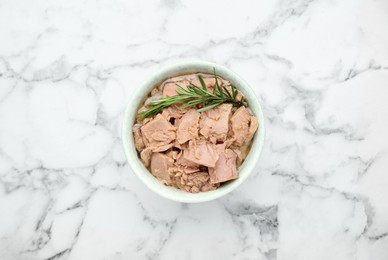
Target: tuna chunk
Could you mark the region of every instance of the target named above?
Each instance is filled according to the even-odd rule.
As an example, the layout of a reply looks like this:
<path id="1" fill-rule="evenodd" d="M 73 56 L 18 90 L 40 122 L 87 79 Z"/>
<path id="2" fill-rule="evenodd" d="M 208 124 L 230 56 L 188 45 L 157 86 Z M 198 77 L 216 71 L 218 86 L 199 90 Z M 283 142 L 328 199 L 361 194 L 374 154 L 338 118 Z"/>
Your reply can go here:
<path id="1" fill-rule="evenodd" d="M 174 160 L 166 155 L 161 153 L 153 153 L 151 159 L 151 171 L 153 175 L 167 184 L 171 184 L 171 177 L 169 173 L 169 168 L 173 166 Z"/>
<path id="2" fill-rule="evenodd" d="M 241 106 L 241 107 L 237 109 L 235 113 L 231 116 L 230 120 L 231 124 L 231 129 L 234 141 L 234 145 L 239 146 L 243 145 L 248 136 L 250 118 L 251 116 L 247 110 L 244 106 Z"/>
<path id="3" fill-rule="evenodd" d="M 177 85 L 174 83 L 166 83 L 163 88 L 163 97 L 172 96 L 173 96 L 177 95 L 176 91 Z"/>
<path id="4" fill-rule="evenodd" d="M 173 145 L 173 143 L 171 143 L 169 144 L 155 147 L 151 147 L 152 151 L 155 152 L 161 152 L 166 151 L 172 147 Z"/>
<path id="5" fill-rule="evenodd" d="M 200 113 L 193 109 L 190 109 L 177 123 L 177 139 L 180 144 L 182 144 L 188 141 L 198 137 L 198 133 L 199 123 Z"/>
<path id="6" fill-rule="evenodd" d="M 140 126 L 141 125 L 137 124 L 131 129 L 133 129 L 135 145 L 136 149 L 140 152 L 141 151 L 145 148 L 144 142 L 142 137 L 140 129 Z"/>
<path id="7" fill-rule="evenodd" d="M 199 164 L 186 159 L 184 156 L 182 156 L 178 155 L 176 160 L 176 164 L 177 164 L 181 166 L 193 168 L 199 167 Z"/>
<path id="8" fill-rule="evenodd" d="M 194 172 L 199 172 L 200 170 L 199 168 L 195 168 L 185 167 L 182 169 L 184 173 L 189 174 L 196 173 Z"/>
<path id="9" fill-rule="evenodd" d="M 158 114 L 155 118 L 146 124 L 141 127 L 141 131 L 145 145 L 149 147 L 157 147 L 166 145 L 174 141 L 176 137 L 176 128 L 167 121 L 162 115 Z"/>
<path id="10" fill-rule="evenodd" d="M 182 118 L 182 117 L 187 111 L 186 109 L 182 109 L 176 106 L 177 105 L 173 105 L 168 107 L 164 109 L 163 110 L 161 115 L 169 121 L 172 119 L 174 119 L 174 120 Z"/>
<path id="11" fill-rule="evenodd" d="M 224 152 L 220 153 L 219 157 L 214 168 L 209 168 L 210 182 L 213 183 L 219 183 L 227 181 L 238 178 L 238 175 L 236 166 L 236 162 L 237 156 L 232 150 L 228 149 L 227 148 Z"/>
<path id="12" fill-rule="evenodd" d="M 163 97 L 172 96 L 178 95 L 177 94 L 176 89 L 178 88 L 177 84 L 183 87 L 184 87 L 189 84 L 189 81 L 187 80 L 183 80 L 176 82 L 172 82 L 166 83 L 163 87 Z"/>
<path id="13" fill-rule="evenodd" d="M 229 119 L 231 112 L 232 104 L 223 104 L 212 109 L 206 111 L 201 114 L 200 125 L 200 133 L 214 143 L 217 141 L 224 141 L 226 140 L 229 127 Z"/>
<path id="14" fill-rule="evenodd" d="M 153 147 L 151 146 L 146 148 L 142 150 L 140 154 L 140 158 L 141 158 L 145 166 L 148 167 L 150 163 L 152 153 L 155 152 L 163 152 L 169 149 L 173 146 L 172 142 L 171 144 L 163 145 L 164 146 Z"/>
<path id="15" fill-rule="evenodd" d="M 148 167 L 150 163 L 151 159 L 152 151 L 153 148 L 152 147 L 149 147 L 145 148 L 145 149 L 141 151 L 140 156 L 141 159 L 146 167 Z"/>
<path id="16" fill-rule="evenodd" d="M 215 145 L 201 141 L 200 140 L 197 144 L 195 141 L 189 141 L 189 145 L 187 149 L 185 149 L 183 154 L 184 158 L 191 162 L 195 163 L 209 167 L 215 167 L 216 161 L 218 160 L 218 156 Z"/>

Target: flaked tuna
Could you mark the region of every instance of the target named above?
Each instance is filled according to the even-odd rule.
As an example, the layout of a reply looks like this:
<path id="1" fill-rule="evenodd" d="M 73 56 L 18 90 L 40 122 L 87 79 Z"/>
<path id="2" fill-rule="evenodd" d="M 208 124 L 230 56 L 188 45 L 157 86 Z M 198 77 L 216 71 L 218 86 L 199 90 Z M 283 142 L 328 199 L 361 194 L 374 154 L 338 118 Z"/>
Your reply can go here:
<path id="1" fill-rule="evenodd" d="M 177 139 L 180 145 L 188 141 L 193 139 L 198 138 L 199 123 L 200 113 L 199 113 L 194 109 L 190 109 L 183 116 L 176 124 L 177 128 Z"/>
<path id="2" fill-rule="evenodd" d="M 247 138 L 248 138 L 249 126 L 251 116 L 247 110 L 244 106 L 241 106 L 241 107 L 237 109 L 230 119 L 231 125 L 232 136 L 234 140 L 234 145 L 239 146 L 243 145 Z"/>
<path id="3" fill-rule="evenodd" d="M 173 167 L 174 160 L 166 155 L 161 153 L 153 153 L 151 159 L 151 166 L 150 166 L 152 174 L 159 179 L 163 181 L 167 184 L 171 184 L 171 176 L 169 172 L 169 168 Z"/>
<path id="4" fill-rule="evenodd" d="M 172 96 L 178 95 L 177 94 L 176 89 L 178 88 L 177 84 L 181 86 L 182 87 L 186 87 L 189 83 L 189 81 L 187 80 L 181 80 L 177 82 L 170 82 L 166 83 L 163 87 L 163 97 Z"/>
<path id="5" fill-rule="evenodd" d="M 176 91 L 177 85 L 175 83 L 171 82 L 172 83 L 168 83 L 164 85 L 163 92 L 163 97 L 172 96 L 173 96 L 177 95 Z"/>
<path id="6" fill-rule="evenodd" d="M 159 113 L 155 118 L 146 124 L 141 127 L 141 131 L 145 145 L 149 147 L 157 147 L 166 145 L 172 142 L 176 139 L 176 128 Z"/>
<path id="7" fill-rule="evenodd" d="M 214 144 L 209 143 L 203 140 L 199 140 L 198 142 L 194 141 L 190 141 L 189 144 L 188 148 L 184 150 L 183 154 L 184 158 L 191 162 L 195 163 L 209 167 L 215 167 L 215 165 L 219 157 Z"/>
<path id="8" fill-rule="evenodd" d="M 238 178 L 236 163 L 237 156 L 236 153 L 229 149 L 227 149 L 220 153 L 219 152 L 219 157 L 216 163 L 214 168 L 209 168 L 210 182 L 213 183 L 219 183 L 227 181 Z"/>
<path id="9" fill-rule="evenodd" d="M 135 145 L 136 149 L 140 152 L 145 148 L 145 146 L 141 133 L 140 129 L 140 125 L 138 124 L 137 124 L 132 128 L 133 130 Z"/>
<path id="10" fill-rule="evenodd" d="M 140 156 L 141 159 L 143 163 L 147 168 L 150 164 L 152 153 L 153 147 L 149 147 L 145 148 L 145 149 L 141 151 Z"/>
<path id="11" fill-rule="evenodd" d="M 201 113 L 200 126 L 200 132 L 203 136 L 209 140 L 214 143 L 218 141 L 224 141 L 226 140 L 229 128 L 229 120 L 232 108 L 232 104 L 223 104 L 214 108 Z"/>
<path id="12" fill-rule="evenodd" d="M 218 184 L 214 184 L 210 182 L 210 178 L 208 173 L 206 172 L 194 172 L 196 173 L 186 174 L 183 173 L 176 177 L 175 178 L 177 187 L 178 187 L 186 191 L 196 193 L 202 191 L 208 191 L 216 189 L 220 185 Z"/>
<path id="13" fill-rule="evenodd" d="M 251 141 L 259 126 L 259 123 L 257 117 L 253 116 L 251 116 L 250 119 L 250 124 L 248 132 L 248 136 L 247 141 Z"/>
<path id="14" fill-rule="evenodd" d="M 174 121 L 174 122 L 178 119 L 182 118 L 182 117 L 187 111 L 186 109 L 182 109 L 175 105 L 172 105 L 172 106 L 165 108 L 162 112 L 162 116 L 168 120 L 169 121 Z"/>

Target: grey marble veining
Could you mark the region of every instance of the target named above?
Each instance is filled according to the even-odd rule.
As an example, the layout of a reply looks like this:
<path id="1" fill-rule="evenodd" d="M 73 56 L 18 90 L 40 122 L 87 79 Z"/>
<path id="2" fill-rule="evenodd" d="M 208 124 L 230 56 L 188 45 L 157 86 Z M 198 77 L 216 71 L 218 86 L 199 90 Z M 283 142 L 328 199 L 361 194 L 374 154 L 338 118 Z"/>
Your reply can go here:
<path id="1" fill-rule="evenodd" d="M 352 0 L 329 1 L 307 0 L 285 1 L 186 1 L 174 0 L 152 1 L 16 1 L 0 1 L 0 259 L 68 259 L 72 260 L 167 259 L 388 259 L 388 137 L 388 30 L 388 2 Z M 149 191 L 134 175 L 126 161 L 121 144 L 120 133 L 123 110 L 133 90 L 148 75 L 166 65 L 188 59 L 201 59 L 213 61 L 229 67 L 249 82 L 262 103 L 266 119 L 267 134 L 262 156 L 252 176 L 236 191 L 218 200 L 201 204 L 181 204 L 166 200 Z"/>

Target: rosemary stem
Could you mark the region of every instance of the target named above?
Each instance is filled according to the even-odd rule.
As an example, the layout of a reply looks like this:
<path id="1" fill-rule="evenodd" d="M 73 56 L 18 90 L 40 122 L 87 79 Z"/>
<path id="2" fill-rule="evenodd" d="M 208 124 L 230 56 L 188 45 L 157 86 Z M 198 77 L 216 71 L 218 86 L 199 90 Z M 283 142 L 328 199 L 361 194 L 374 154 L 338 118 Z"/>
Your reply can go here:
<path id="1" fill-rule="evenodd" d="M 177 95 L 169 97 L 165 97 L 160 99 L 151 101 L 147 106 L 149 109 L 140 113 L 141 117 L 144 119 L 150 116 L 158 113 L 165 108 L 170 106 L 174 104 L 183 103 L 179 108 L 184 108 L 193 107 L 202 104 L 202 108 L 197 109 L 198 112 L 202 112 L 213 108 L 224 103 L 232 104 L 235 106 L 240 106 L 245 105 L 244 99 L 240 100 L 237 100 L 237 96 L 238 92 L 236 88 L 232 85 L 229 86 L 230 90 L 224 85 L 220 86 L 217 75 L 215 69 L 214 70 L 215 85 L 213 87 L 213 91 L 211 92 L 207 89 L 206 85 L 202 77 L 198 74 L 198 78 L 201 84 L 202 88 L 190 82 L 188 86 L 184 87 L 177 84 L 177 90 L 176 88 Z"/>

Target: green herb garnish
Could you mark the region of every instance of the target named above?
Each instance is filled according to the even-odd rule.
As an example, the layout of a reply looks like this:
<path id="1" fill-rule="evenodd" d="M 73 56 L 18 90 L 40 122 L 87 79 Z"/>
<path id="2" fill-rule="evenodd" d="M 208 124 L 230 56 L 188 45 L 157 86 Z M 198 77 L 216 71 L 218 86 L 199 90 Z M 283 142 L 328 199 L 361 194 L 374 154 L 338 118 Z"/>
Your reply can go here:
<path id="1" fill-rule="evenodd" d="M 235 106 L 246 106 L 246 103 L 243 97 L 239 102 L 237 99 L 238 92 L 236 88 L 232 85 L 230 85 L 230 90 L 225 86 L 220 86 L 218 82 L 218 78 L 214 69 L 215 84 L 212 92 L 208 90 L 202 76 L 198 75 L 198 78 L 202 87 L 202 88 L 197 86 L 191 82 L 185 87 L 175 84 L 178 86 L 176 90 L 177 95 L 163 98 L 156 100 L 151 101 L 148 105 L 149 109 L 140 113 L 143 119 L 144 119 L 159 112 L 163 109 L 176 103 L 184 103 L 179 107 L 183 109 L 201 104 L 202 104 L 202 108 L 196 110 L 199 112 L 202 112 L 213 108 L 219 105 L 226 103 L 232 104 Z"/>

